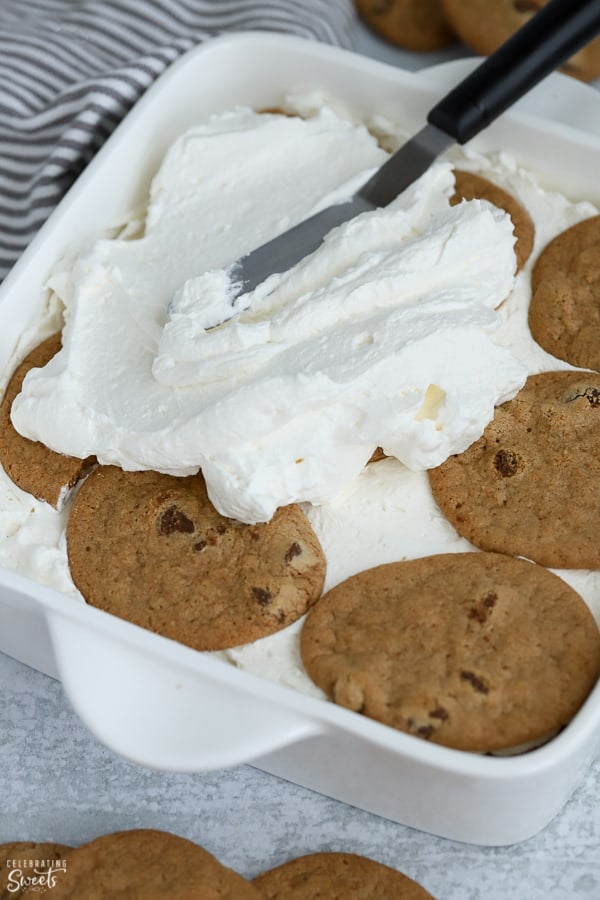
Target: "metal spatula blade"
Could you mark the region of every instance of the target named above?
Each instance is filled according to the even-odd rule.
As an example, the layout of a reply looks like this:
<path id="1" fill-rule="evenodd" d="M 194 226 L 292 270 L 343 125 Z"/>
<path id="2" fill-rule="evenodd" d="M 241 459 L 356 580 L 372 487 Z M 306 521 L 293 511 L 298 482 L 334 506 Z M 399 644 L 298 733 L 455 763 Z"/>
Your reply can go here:
<path id="1" fill-rule="evenodd" d="M 427 170 L 436 157 L 454 142 L 453 138 L 441 131 L 433 125 L 427 125 L 422 131 L 391 156 L 376 173 L 350 201 L 324 209 L 253 251 L 236 263 L 232 270 L 232 277 L 239 286 L 238 293 L 250 292 L 271 273 L 285 271 L 318 248 L 324 237 L 334 227 L 357 216 L 361 213 L 386 205 Z"/>
<path id="2" fill-rule="evenodd" d="M 600 0 L 552 0 L 438 103 L 427 116 L 428 125 L 391 156 L 350 201 L 325 209 L 243 257 L 231 269 L 237 295 L 251 291 L 271 274 L 285 271 L 318 248 L 324 236 L 334 227 L 366 211 L 385 206 L 423 174 L 441 153 L 455 142 L 463 144 L 475 136 L 542 79 L 600 32 Z"/>

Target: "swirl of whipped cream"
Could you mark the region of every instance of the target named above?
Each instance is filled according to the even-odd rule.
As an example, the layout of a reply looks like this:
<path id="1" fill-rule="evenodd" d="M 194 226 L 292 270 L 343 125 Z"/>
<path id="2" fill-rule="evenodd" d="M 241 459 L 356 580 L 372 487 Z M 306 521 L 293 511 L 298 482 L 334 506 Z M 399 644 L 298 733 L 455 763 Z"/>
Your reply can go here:
<path id="1" fill-rule="evenodd" d="M 226 268 L 237 258 L 324 206 L 347 199 L 386 156 L 367 131 L 325 110 L 306 120 L 235 110 L 186 133 L 172 148 L 154 181 L 144 237 L 137 240 L 99 240 L 60 267 L 49 282 L 65 302 L 63 349 L 45 368 L 29 373 L 11 414 L 19 432 L 69 455 L 96 455 L 101 463 L 187 475 L 202 468 L 212 501 L 221 513 L 248 522 L 267 521 L 278 506 L 297 501 L 324 502 L 358 474 L 378 444 L 413 470 L 426 469 L 463 450 L 482 433 L 496 405 L 517 393 L 527 373 L 508 348 L 495 343 L 496 309 L 513 288 L 514 234 L 508 215 L 476 200 L 449 207 L 454 181 L 449 163 L 439 163 L 387 208 L 366 213 L 332 231 L 317 251 L 286 273 L 271 276 L 253 292 L 233 302 Z"/>

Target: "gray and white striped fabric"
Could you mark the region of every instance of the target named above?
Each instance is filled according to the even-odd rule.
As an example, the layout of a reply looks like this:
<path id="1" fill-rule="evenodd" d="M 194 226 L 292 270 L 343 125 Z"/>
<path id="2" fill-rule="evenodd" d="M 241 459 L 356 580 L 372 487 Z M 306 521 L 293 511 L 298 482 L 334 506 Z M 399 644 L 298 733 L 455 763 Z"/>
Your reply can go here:
<path id="1" fill-rule="evenodd" d="M 117 124 L 157 76 L 182 53 L 203 40 L 226 31 L 257 30 L 287 32 L 343 46 L 351 45 L 352 0 L 0 0 L 0 282 L 46 218 Z"/>

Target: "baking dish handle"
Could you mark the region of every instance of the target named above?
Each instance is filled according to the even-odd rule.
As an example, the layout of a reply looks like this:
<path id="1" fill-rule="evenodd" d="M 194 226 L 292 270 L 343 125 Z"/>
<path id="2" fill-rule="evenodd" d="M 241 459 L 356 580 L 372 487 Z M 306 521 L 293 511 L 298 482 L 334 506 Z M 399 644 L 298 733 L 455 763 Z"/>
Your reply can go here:
<path id="1" fill-rule="evenodd" d="M 223 768 L 246 762 L 318 733 L 322 728 L 319 724 L 249 690 L 242 691 L 228 676 L 239 674 L 234 671 L 211 675 L 163 658 L 144 644 L 156 636 L 144 633 L 138 642 L 125 643 L 111 634 L 91 629 L 89 625 L 48 610 L 48 623 L 58 671 L 66 696 L 84 723 L 97 738 L 112 750 L 130 760 L 155 769 L 192 772 Z M 227 666 L 215 659 L 212 666 Z"/>

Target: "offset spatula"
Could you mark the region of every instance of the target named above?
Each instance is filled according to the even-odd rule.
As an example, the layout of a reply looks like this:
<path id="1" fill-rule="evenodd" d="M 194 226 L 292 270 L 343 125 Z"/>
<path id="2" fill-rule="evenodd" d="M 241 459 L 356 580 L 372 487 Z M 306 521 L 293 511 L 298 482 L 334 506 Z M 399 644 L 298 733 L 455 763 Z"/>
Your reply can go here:
<path id="1" fill-rule="evenodd" d="M 388 159 L 351 200 L 325 209 L 243 257 L 231 269 L 238 295 L 251 291 L 272 273 L 285 271 L 318 247 L 326 234 L 334 227 L 366 211 L 385 206 L 426 171 L 435 159 L 455 142 L 463 144 L 475 136 L 542 79 L 595 37 L 600 30 L 600 0 L 551 0 L 516 33 L 438 103 L 427 116 L 427 125 Z"/>

